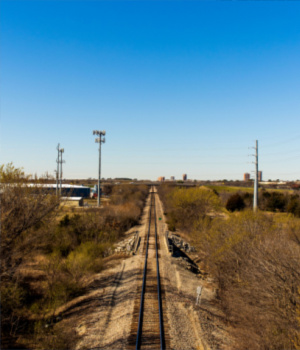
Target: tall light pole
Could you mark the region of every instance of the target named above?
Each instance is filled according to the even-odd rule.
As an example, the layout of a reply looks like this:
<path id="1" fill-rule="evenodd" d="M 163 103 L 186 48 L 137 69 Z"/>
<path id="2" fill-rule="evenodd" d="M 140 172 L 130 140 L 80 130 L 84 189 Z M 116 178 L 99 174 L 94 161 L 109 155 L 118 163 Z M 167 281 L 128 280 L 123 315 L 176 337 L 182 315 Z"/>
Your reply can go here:
<path id="1" fill-rule="evenodd" d="M 101 171 L 101 144 L 106 142 L 104 136 L 106 135 L 106 131 L 94 130 L 92 135 L 96 135 L 100 136 L 96 138 L 94 142 L 99 143 L 99 159 L 98 176 L 98 193 L 97 204 L 99 208 L 100 206 L 100 189 Z"/>

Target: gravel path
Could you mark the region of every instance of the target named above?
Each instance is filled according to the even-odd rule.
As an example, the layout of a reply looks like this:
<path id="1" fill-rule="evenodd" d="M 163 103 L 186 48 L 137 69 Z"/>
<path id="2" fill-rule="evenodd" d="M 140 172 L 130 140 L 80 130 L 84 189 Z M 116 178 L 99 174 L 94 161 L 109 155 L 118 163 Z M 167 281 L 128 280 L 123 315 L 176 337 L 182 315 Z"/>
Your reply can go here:
<path id="1" fill-rule="evenodd" d="M 161 203 L 157 197 L 157 217 L 162 219 L 158 221 L 158 232 L 160 237 L 161 253 L 160 265 L 161 275 L 164 281 L 164 285 L 166 296 L 167 315 L 169 323 L 169 332 L 171 349 L 178 350 L 187 349 L 192 350 L 196 349 L 203 350 L 209 348 L 200 337 L 201 329 L 199 324 L 194 316 L 192 305 L 192 301 L 195 300 L 196 294 L 196 290 L 199 285 L 199 279 L 190 272 L 186 270 L 180 271 L 176 265 L 172 261 L 172 259 L 167 249 L 167 246 L 165 238 L 165 233 L 167 229 Z M 186 302 L 188 299 L 189 303 Z"/>
<path id="2" fill-rule="evenodd" d="M 165 236 L 167 229 L 166 219 L 163 213 L 163 207 L 161 202 L 157 200 L 157 216 L 161 218 L 158 223 L 158 230 L 160 237 L 162 250 L 161 251 L 161 274 L 163 275 L 165 282 L 167 313 L 170 330 L 171 348 L 175 350 L 191 350 L 195 349 L 204 350 L 226 350 L 231 348 L 227 331 L 224 322 L 223 316 L 219 308 L 215 305 L 216 293 L 214 284 L 206 280 L 202 279 L 201 275 L 197 275 L 181 266 L 177 258 L 171 257 L 171 253 L 168 252 Z M 198 286 L 202 288 L 200 305 L 196 305 L 197 290 Z"/>
<path id="3" fill-rule="evenodd" d="M 114 268 L 99 274 L 99 281 L 95 284 L 96 292 L 93 292 L 93 298 L 95 301 L 92 308 L 83 316 L 82 322 L 76 326 L 76 330 L 80 339 L 77 344 L 76 350 L 95 349 L 105 349 L 109 350 L 118 349 L 126 349 L 129 336 L 135 296 L 136 294 L 138 273 L 143 263 L 141 255 L 136 255 L 124 260 L 121 264 Z M 138 231 L 143 240 L 147 226 L 149 200 L 147 200 L 142 217 L 140 225 L 134 227 L 127 232 L 128 237 Z M 89 294 L 85 298 L 89 300 Z M 100 284 L 104 287 L 99 288 Z M 140 245 L 142 248 L 142 241 Z"/>

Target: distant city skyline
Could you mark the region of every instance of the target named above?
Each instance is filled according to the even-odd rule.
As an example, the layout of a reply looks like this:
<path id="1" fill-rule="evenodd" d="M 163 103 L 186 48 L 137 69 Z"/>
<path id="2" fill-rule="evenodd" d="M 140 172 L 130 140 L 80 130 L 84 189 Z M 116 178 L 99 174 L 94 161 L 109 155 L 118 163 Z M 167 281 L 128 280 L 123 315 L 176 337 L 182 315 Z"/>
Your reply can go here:
<path id="1" fill-rule="evenodd" d="M 253 148 L 257 139 L 259 146 L 259 167 L 263 172 L 263 179 L 300 180 L 300 20 L 300 2 L 286 1 L 90 1 L 73 0 L 64 1 L 2 0 L 0 5 L 1 35 L 1 139 L 0 148 L 1 164 L 12 162 L 17 167 L 23 167 L 26 173 L 41 175 L 47 172 L 55 177 L 57 144 L 64 148 L 63 178 L 98 178 L 98 147 L 94 140 L 93 130 L 107 130 L 106 141 L 102 148 L 102 178 L 124 177 L 155 180 L 159 177 L 182 179 L 182 174 L 188 174 L 188 179 L 211 180 L 243 180 L 243 174 L 254 172 Z"/>

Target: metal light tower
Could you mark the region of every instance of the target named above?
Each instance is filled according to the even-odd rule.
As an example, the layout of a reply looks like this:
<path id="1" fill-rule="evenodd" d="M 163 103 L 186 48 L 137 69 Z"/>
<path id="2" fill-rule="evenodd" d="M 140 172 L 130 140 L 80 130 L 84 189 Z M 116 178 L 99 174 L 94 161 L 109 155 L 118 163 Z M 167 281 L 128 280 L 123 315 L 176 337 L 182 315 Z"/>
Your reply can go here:
<path id="1" fill-rule="evenodd" d="M 254 188 L 253 205 L 253 210 L 255 211 L 257 210 L 258 202 L 258 140 L 256 140 L 255 155 L 255 163 L 254 161 L 255 167 L 255 175 Z"/>
<path id="2" fill-rule="evenodd" d="M 99 143 L 99 160 L 98 177 L 98 191 L 97 204 L 99 208 L 100 206 L 100 189 L 101 171 L 101 144 L 106 142 L 104 136 L 106 135 L 106 131 L 94 130 L 92 135 L 96 135 L 100 136 L 96 138 L 94 142 Z"/>

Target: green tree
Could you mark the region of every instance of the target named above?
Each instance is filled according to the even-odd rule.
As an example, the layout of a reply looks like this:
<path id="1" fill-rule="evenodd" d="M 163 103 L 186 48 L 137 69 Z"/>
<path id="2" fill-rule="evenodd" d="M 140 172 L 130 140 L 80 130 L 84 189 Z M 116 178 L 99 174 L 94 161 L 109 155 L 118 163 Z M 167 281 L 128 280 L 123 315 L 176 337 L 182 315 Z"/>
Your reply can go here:
<path id="1" fill-rule="evenodd" d="M 287 212 L 291 213 L 298 217 L 300 217 L 300 199 L 298 195 L 292 195 L 289 200 L 287 207 Z"/>

